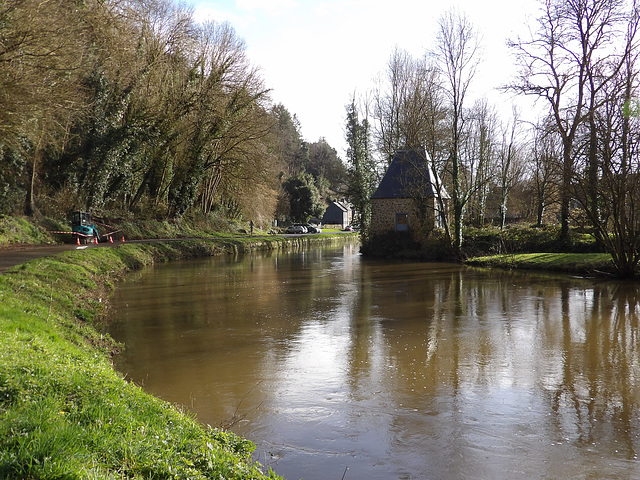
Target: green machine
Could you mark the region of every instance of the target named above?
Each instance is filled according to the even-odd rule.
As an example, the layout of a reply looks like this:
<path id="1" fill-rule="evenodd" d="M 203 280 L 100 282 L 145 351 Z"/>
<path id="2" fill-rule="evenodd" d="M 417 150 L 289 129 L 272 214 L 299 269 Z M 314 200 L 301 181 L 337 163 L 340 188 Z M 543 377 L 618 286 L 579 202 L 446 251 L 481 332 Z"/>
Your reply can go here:
<path id="1" fill-rule="evenodd" d="M 92 221 L 91 214 L 87 212 L 77 211 L 72 213 L 72 234 L 77 237 L 78 243 L 91 243 L 95 241 L 100 241 L 99 233 L 95 225 Z"/>

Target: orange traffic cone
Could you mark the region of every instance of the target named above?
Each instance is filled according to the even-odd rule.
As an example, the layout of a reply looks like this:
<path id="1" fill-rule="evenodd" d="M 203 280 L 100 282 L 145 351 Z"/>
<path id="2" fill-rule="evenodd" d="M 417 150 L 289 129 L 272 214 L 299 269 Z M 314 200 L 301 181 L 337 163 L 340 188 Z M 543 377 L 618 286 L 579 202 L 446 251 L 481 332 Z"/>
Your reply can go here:
<path id="1" fill-rule="evenodd" d="M 98 237 L 96 236 L 94 236 L 94 244 L 98 244 L 99 243 L 98 241 Z"/>
<path id="2" fill-rule="evenodd" d="M 81 244 L 79 236 L 76 236 L 76 244 L 79 245 Z"/>
<path id="3" fill-rule="evenodd" d="M 113 243 L 113 241 L 112 236 L 109 236 L 109 243 Z"/>
<path id="4" fill-rule="evenodd" d="M 123 235 L 121 241 L 123 243 L 125 242 L 125 238 Z"/>

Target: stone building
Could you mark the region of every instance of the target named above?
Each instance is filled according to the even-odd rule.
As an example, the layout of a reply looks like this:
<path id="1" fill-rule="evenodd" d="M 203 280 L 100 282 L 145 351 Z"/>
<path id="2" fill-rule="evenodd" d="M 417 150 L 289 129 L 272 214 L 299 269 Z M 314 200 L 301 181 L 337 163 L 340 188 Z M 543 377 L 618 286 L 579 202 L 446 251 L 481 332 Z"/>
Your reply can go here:
<path id="1" fill-rule="evenodd" d="M 408 232 L 416 239 L 423 237 L 435 228 L 441 226 L 440 204 L 438 197 L 442 198 L 446 213 L 449 198 L 439 179 L 431 168 L 429 157 L 425 150 L 417 150 L 399 150 L 395 155 L 377 189 L 371 197 L 371 232 L 373 236 L 385 234 L 392 232 Z"/>

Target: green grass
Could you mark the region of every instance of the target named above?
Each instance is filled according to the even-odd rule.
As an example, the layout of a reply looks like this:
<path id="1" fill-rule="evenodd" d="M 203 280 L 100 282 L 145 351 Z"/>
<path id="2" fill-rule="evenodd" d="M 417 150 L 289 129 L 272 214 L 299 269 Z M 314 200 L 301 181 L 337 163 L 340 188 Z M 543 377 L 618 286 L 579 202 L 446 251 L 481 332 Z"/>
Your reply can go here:
<path id="1" fill-rule="evenodd" d="M 582 274 L 606 273 L 611 274 L 615 272 L 610 254 L 602 253 L 527 253 L 523 254 L 507 254 L 477 257 L 469 259 L 466 263 L 470 265 L 485 267 L 512 268 L 535 270 L 543 270 Z"/>
<path id="2" fill-rule="evenodd" d="M 0 246 L 27 243 L 35 243 L 40 244 L 55 243 L 50 234 L 42 227 L 34 224 L 24 217 L 4 216 L 0 216 Z"/>
<path id="3" fill-rule="evenodd" d="M 514 225 L 503 229 L 492 227 L 477 228 L 469 227 L 464 230 L 463 250 L 470 256 L 477 256 L 493 254 L 545 252 L 597 253 L 601 252 L 593 236 L 575 228 L 570 230 L 570 237 L 568 243 L 562 240 L 559 226 L 548 226 L 535 228 L 519 225 Z"/>
<path id="4" fill-rule="evenodd" d="M 143 479 L 202 479 L 206 478 L 243 479 L 276 478 L 272 472 L 266 472 L 249 458 L 254 445 L 231 433 L 203 426 L 180 409 L 156 398 L 124 380 L 112 367 L 109 354 L 120 347 L 100 333 L 93 323 L 102 314 L 106 300 L 117 279 L 127 271 L 155 261 L 225 248 L 186 242 L 171 244 L 137 245 L 127 244 L 112 248 L 100 248 L 69 252 L 55 257 L 28 262 L 0 275 L 0 479 Z"/>

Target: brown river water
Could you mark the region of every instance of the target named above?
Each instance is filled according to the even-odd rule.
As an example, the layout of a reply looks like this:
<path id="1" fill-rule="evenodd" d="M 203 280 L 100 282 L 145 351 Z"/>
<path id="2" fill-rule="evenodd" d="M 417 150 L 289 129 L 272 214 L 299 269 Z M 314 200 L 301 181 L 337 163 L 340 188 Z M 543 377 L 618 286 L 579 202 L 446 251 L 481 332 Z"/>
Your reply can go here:
<path id="1" fill-rule="evenodd" d="M 127 348 L 116 360 L 117 368 L 154 395 L 186 407 L 204 424 L 223 425 L 256 443 L 255 459 L 289 480 L 429 479 L 640 479 L 640 358 L 638 285 L 620 282 L 464 268 L 458 265 L 373 261 L 361 258 L 356 245 L 169 263 L 137 273 L 117 289 L 109 332 Z"/>

